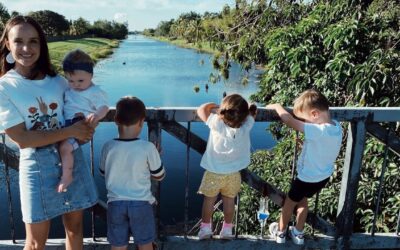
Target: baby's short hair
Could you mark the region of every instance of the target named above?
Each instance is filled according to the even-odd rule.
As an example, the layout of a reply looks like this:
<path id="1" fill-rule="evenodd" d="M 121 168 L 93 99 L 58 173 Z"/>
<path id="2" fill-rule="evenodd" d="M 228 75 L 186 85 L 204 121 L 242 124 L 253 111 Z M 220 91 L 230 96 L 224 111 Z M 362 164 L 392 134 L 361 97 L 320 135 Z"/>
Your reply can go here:
<path id="1" fill-rule="evenodd" d="M 93 73 L 94 62 L 93 61 L 89 55 L 83 51 L 79 49 L 75 49 L 66 54 L 66 55 L 63 60 L 63 68 L 64 72 L 72 73 L 76 70 L 83 70 L 88 72 L 89 73 Z"/>
<path id="2" fill-rule="evenodd" d="M 116 111 L 114 119 L 117 124 L 128 126 L 133 125 L 140 121 L 141 119 L 145 118 L 146 109 L 144 104 L 139 98 L 131 96 L 127 96 L 123 97 L 117 102 L 116 107 Z"/>
<path id="3" fill-rule="evenodd" d="M 321 111 L 328 111 L 329 109 L 330 104 L 326 97 L 318 91 L 313 89 L 309 89 L 300 94 L 300 96 L 295 99 L 294 104 L 294 109 L 293 107 L 294 112 L 303 112 L 304 110 L 313 109 L 317 109 Z"/>

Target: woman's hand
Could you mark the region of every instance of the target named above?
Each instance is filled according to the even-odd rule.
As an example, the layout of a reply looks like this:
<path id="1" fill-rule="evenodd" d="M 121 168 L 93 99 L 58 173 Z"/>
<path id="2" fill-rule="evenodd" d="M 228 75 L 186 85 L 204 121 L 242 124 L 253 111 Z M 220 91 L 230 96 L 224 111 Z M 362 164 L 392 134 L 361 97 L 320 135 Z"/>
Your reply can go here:
<path id="1" fill-rule="evenodd" d="M 95 131 L 93 127 L 91 127 L 89 123 L 85 120 L 81 120 L 81 121 L 75 123 L 71 126 L 67 128 L 72 130 L 73 137 L 80 141 L 85 142 L 89 141 L 93 136 L 94 132 Z"/>

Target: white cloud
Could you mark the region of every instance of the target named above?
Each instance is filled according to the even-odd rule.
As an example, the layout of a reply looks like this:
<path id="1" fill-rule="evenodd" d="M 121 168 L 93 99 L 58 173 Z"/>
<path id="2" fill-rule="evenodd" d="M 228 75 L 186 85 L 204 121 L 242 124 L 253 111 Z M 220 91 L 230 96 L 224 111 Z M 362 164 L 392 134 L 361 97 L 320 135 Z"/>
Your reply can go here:
<path id="1" fill-rule="evenodd" d="M 115 13 L 114 16 L 114 20 L 117 22 L 122 23 L 127 21 L 127 13 Z"/>
<path id="2" fill-rule="evenodd" d="M 141 10 L 145 10 L 156 9 L 156 10 L 169 8 L 169 7 L 171 4 L 169 0 L 133 0 L 131 4 L 131 8 L 134 9 Z"/>

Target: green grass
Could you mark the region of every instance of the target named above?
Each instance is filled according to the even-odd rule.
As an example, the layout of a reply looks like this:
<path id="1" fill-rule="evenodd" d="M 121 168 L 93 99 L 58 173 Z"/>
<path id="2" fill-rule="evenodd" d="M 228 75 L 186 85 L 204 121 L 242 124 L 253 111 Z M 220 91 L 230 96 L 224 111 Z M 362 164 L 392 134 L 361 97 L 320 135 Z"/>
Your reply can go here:
<path id="1" fill-rule="evenodd" d="M 106 57 L 113 53 L 113 49 L 119 46 L 119 41 L 102 38 L 83 38 L 85 39 L 70 40 L 54 42 L 49 42 L 48 44 L 50 55 L 51 61 L 57 71 L 58 72 L 62 73 L 61 63 L 65 55 L 70 51 L 78 48 L 84 51 L 89 54 L 95 63 L 101 59 Z"/>
<path id="2" fill-rule="evenodd" d="M 188 43 L 186 40 L 182 39 L 178 39 L 172 40 L 165 37 L 149 37 L 160 41 L 167 42 L 174 45 L 184 48 L 194 49 L 195 50 L 206 53 L 213 54 L 220 53 L 215 49 L 211 48 L 208 42 L 203 42 L 203 41 L 197 44 L 192 43 Z"/>

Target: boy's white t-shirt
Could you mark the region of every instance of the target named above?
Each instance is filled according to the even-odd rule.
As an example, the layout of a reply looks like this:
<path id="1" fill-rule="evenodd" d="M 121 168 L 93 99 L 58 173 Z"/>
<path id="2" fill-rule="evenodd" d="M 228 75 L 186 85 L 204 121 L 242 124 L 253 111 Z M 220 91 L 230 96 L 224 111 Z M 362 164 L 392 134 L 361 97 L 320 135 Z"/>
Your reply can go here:
<path id="1" fill-rule="evenodd" d="M 39 80 L 34 80 L 26 79 L 15 71 L 12 69 L 0 78 L 0 132 L 23 122 L 28 130 L 48 130 L 59 129 L 64 125 L 63 108 L 64 103 L 62 98 L 67 87 L 67 81 L 62 77 L 57 75 L 53 77 L 47 76 L 43 79 Z"/>
<path id="2" fill-rule="evenodd" d="M 298 178 L 302 181 L 312 183 L 319 182 L 331 176 L 334 170 L 334 163 L 339 153 L 342 142 L 342 128 L 338 121 L 332 120 L 335 125 L 329 124 L 321 124 L 305 123 L 304 128 L 304 135 L 305 139 L 303 144 L 303 148 L 298 160 L 297 165 Z"/>
<path id="3" fill-rule="evenodd" d="M 233 128 L 225 124 L 222 119 L 221 120 L 217 114 L 210 114 L 205 124 L 210 128 L 210 133 L 206 150 L 201 160 L 200 165 L 208 171 L 219 174 L 228 174 L 240 171 L 248 166 L 250 162 L 250 131 L 254 124 L 254 118 L 250 114 L 240 128 Z"/>
<path id="4" fill-rule="evenodd" d="M 100 171 L 104 174 L 107 191 L 108 202 L 124 200 L 148 201 L 153 204 L 155 199 L 151 192 L 151 175 L 161 175 L 164 171 L 159 154 L 154 144 L 148 141 L 137 139 L 128 140 L 114 139 L 105 143 L 102 149 L 100 161 Z"/>
<path id="5" fill-rule="evenodd" d="M 73 119 L 77 113 L 82 113 L 85 117 L 99 109 L 102 106 L 108 106 L 107 95 L 99 86 L 93 84 L 92 86 L 85 90 L 81 91 L 77 91 L 71 88 L 67 89 L 65 93 L 64 104 L 64 113 L 65 119 Z"/>

